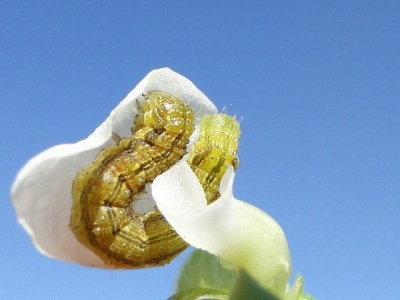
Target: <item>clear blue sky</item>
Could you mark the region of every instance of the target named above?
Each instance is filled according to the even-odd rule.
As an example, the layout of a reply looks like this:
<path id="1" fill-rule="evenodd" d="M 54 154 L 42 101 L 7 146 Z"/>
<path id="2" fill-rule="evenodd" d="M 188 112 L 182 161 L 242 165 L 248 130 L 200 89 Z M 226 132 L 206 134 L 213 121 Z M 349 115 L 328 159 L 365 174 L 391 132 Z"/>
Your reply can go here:
<path id="1" fill-rule="evenodd" d="M 294 271 L 304 276 L 306 290 L 318 299 L 400 299 L 400 239 L 400 3 L 396 1 L 337 1 L 328 3 L 305 1 L 282 2 L 276 1 L 197 1 L 152 1 L 140 4 L 134 1 L 76 1 L 72 4 L 50 1 L 4 1 L 0 5 L 0 117 L 1 138 L 0 221 L 1 235 L 0 299 L 103 299 L 116 296 L 131 299 L 165 299 L 172 293 L 174 282 L 185 255 L 163 268 L 133 271 L 109 271 L 86 268 L 44 257 L 35 250 L 28 236 L 17 223 L 9 195 L 9 188 L 17 172 L 29 158 L 52 145 L 76 142 L 90 134 L 137 83 L 152 69 L 169 67 L 193 81 L 216 105 L 241 118 L 242 134 L 239 151 L 241 162 L 234 185 L 234 194 L 266 211 L 282 225 L 289 243 Z"/>

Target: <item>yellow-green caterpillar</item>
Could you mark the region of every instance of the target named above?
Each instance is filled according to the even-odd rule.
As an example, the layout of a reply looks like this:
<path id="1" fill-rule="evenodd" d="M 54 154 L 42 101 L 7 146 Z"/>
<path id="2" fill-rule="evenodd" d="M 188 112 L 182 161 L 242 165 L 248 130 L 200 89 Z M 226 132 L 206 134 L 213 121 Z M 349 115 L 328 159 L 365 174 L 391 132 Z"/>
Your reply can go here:
<path id="1" fill-rule="evenodd" d="M 218 114 L 216 115 L 209 115 L 204 117 L 201 122 L 201 129 L 199 139 L 193 147 L 190 152 L 188 163 L 199 180 L 204 190 L 208 205 L 220 197 L 219 189 L 221 180 L 228 167 L 232 165 L 235 170 L 238 168 L 239 162 L 237 154 L 239 137 L 240 137 L 240 126 L 236 119 L 226 114 Z"/>
<path id="2" fill-rule="evenodd" d="M 186 147 L 194 128 L 194 113 L 184 100 L 160 91 L 150 91 L 143 95 L 144 99 L 142 106 L 137 100 L 139 112 L 133 123 L 132 136 L 120 140 L 117 145 L 107 147 L 98 154 L 94 161 L 78 172 L 73 184 L 72 191 L 73 203 L 71 211 L 70 227 L 80 243 L 92 251 L 106 263 L 119 268 L 141 268 L 165 265 L 189 246 L 179 236 L 159 211 L 139 213 L 134 210 L 134 204 L 145 191 L 145 185 L 170 168 L 187 153 Z M 208 203 L 216 200 L 219 196 L 219 187 L 221 179 L 230 164 L 236 169 L 238 165 L 237 151 L 240 132 L 239 125 L 235 119 L 223 114 L 204 116 L 200 126 L 200 137 L 191 150 L 188 162 L 204 189 Z"/>
<path id="3" fill-rule="evenodd" d="M 95 160 L 78 173 L 73 184 L 72 192 L 73 200 L 70 227 L 81 244 L 87 247 L 107 263 L 119 268 L 139 268 L 163 265 L 167 263 L 184 250 L 187 245 L 159 212 L 149 212 L 141 214 L 133 210 L 133 204 L 145 191 L 145 185 L 151 182 L 160 174 L 164 172 L 181 159 L 187 151 L 186 146 L 194 129 L 194 113 L 185 101 L 174 96 L 158 91 L 150 91 L 144 96 L 144 101 L 134 122 L 133 135 L 120 141 L 118 145 L 107 147 L 98 154 Z"/>

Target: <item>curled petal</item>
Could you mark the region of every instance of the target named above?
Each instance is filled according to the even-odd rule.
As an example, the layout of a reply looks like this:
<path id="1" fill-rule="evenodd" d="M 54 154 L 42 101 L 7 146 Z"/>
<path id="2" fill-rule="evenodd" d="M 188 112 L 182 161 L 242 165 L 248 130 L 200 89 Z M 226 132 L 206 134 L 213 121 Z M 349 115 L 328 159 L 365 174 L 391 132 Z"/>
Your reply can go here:
<path id="1" fill-rule="evenodd" d="M 238 269 L 243 268 L 262 285 L 279 295 L 283 295 L 287 283 L 291 273 L 291 265 L 287 242 L 284 233 L 278 224 L 267 214 L 255 207 L 245 202 L 235 199 L 232 194 L 232 188 L 234 173 L 232 168 L 226 173 L 221 183 L 221 197 L 213 203 L 207 206 L 205 197 L 199 182 L 186 162 L 182 162 L 157 178 L 151 186 L 151 192 L 160 210 L 182 238 L 195 247 L 205 250 L 232 264 Z M 178 184 L 178 188 L 173 189 L 167 188 L 173 184 Z"/>
<path id="2" fill-rule="evenodd" d="M 73 181 L 78 171 L 92 161 L 102 148 L 114 143 L 112 139 L 112 133 L 116 133 L 123 137 L 130 136 L 133 119 L 137 114 L 135 99 L 145 91 L 154 90 L 160 90 L 180 97 L 187 101 L 194 110 L 197 124 L 202 117 L 207 114 L 215 114 L 217 110 L 213 103 L 187 79 L 169 69 L 159 69 L 151 72 L 141 81 L 111 113 L 109 117 L 86 139 L 75 144 L 58 145 L 43 152 L 30 160 L 19 172 L 12 186 L 11 193 L 13 203 L 20 223 L 30 235 L 37 249 L 47 256 L 84 265 L 105 268 L 111 268 L 99 258 L 78 242 L 68 226 L 70 219 L 72 202 L 71 191 Z M 196 140 L 196 131 L 191 138 L 191 142 Z"/>

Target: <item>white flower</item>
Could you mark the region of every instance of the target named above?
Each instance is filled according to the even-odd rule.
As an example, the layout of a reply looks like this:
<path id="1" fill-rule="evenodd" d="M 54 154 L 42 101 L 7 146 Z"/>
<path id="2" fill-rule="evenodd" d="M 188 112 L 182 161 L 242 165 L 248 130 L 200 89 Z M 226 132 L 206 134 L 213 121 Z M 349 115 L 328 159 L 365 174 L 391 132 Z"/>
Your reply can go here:
<path id="1" fill-rule="evenodd" d="M 114 143 L 112 139 L 113 131 L 122 137 L 131 135 L 132 122 L 137 113 L 134 100 L 146 90 L 160 90 L 183 98 L 194 109 L 196 116 L 196 130 L 192 137 L 189 146 L 193 143 L 198 135 L 199 120 L 206 114 L 215 114 L 217 111 L 213 103 L 187 79 L 169 69 L 160 69 L 150 72 L 127 97 L 113 110 L 108 118 L 86 139 L 74 144 L 59 145 L 46 150 L 29 161 L 18 174 L 12 186 L 12 198 L 20 223 L 30 235 L 37 249 L 47 256 L 83 265 L 104 268 L 112 268 L 85 247 L 79 243 L 68 226 L 70 218 L 72 201 L 71 194 L 72 183 L 78 171 L 92 161 L 102 148 Z M 226 173 L 221 184 L 221 198 L 207 207 L 204 193 L 199 182 L 184 160 L 157 178 L 153 183 L 147 187 L 164 216 L 184 239 L 193 246 L 206 250 L 238 268 L 244 268 L 264 286 L 268 287 L 281 294 L 291 273 L 290 258 L 286 241 L 283 231 L 273 219 L 252 205 L 235 199 L 232 194 L 232 185 L 234 176 L 233 168 Z"/>
<path id="2" fill-rule="evenodd" d="M 187 79 L 169 69 L 161 69 L 150 72 L 126 97 L 111 113 L 109 117 L 86 139 L 74 144 L 59 145 L 46 150 L 30 160 L 19 172 L 14 182 L 11 190 L 12 200 L 16 210 L 19 221 L 32 238 L 37 249 L 45 255 L 62 260 L 89 266 L 104 268 L 113 268 L 105 263 L 88 249 L 79 243 L 68 226 L 70 219 L 71 208 L 72 204 L 71 191 L 73 181 L 78 171 L 92 161 L 102 148 L 115 143 L 112 139 L 112 133 L 114 132 L 123 137 L 130 136 L 133 119 L 137 115 L 135 99 L 145 91 L 152 90 L 161 90 L 185 99 L 196 112 L 196 125 L 205 114 L 215 114 L 217 110 L 213 103 Z M 192 137 L 192 142 L 199 133 L 195 132 Z"/>
<path id="3" fill-rule="evenodd" d="M 182 162 L 170 169 L 162 176 L 157 177 L 150 188 L 153 196 L 160 210 L 181 237 L 194 247 L 206 250 L 238 269 L 243 268 L 263 286 L 279 295 L 283 295 L 291 272 L 290 256 L 285 236 L 279 225 L 267 214 L 255 207 L 245 202 L 235 199 L 232 194 L 232 186 L 234 178 L 233 168 L 229 169 L 223 178 L 220 190 L 221 196 L 218 200 L 207 206 L 205 195 L 199 182 L 189 166 L 186 162 Z M 172 184 L 176 188 L 169 188 Z"/>

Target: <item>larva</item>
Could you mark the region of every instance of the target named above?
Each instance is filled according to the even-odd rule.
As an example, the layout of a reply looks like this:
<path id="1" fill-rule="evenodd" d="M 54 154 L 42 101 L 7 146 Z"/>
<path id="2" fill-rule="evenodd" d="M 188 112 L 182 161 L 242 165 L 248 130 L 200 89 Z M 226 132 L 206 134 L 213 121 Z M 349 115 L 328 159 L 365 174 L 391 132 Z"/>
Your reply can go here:
<path id="1" fill-rule="evenodd" d="M 219 191 L 221 179 L 230 165 L 236 170 L 239 164 L 239 160 L 237 155 L 238 143 L 240 135 L 240 126 L 236 119 L 226 114 L 219 114 L 215 115 L 209 115 L 204 117 L 201 122 L 200 133 L 199 139 L 192 148 L 189 155 L 188 163 L 199 180 L 204 190 L 208 205 L 220 197 Z"/>
<path id="2" fill-rule="evenodd" d="M 186 154 L 186 146 L 194 129 L 194 112 L 183 100 L 160 91 L 150 91 L 144 95 L 143 105 L 139 109 L 139 115 L 134 119 L 133 136 L 123 139 L 116 145 L 107 147 L 98 154 L 94 161 L 78 172 L 73 184 L 72 191 L 73 204 L 71 211 L 70 227 L 78 240 L 82 244 L 91 250 L 105 262 L 119 268 L 140 268 L 164 265 L 170 261 L 188 246 L 177 234 L 160 212 L 149 212 L 142 214 L 134 211 L 133 204 L 145 190 L 145 185 L 152 182 L 159 175 L 170 168 Z"/>

